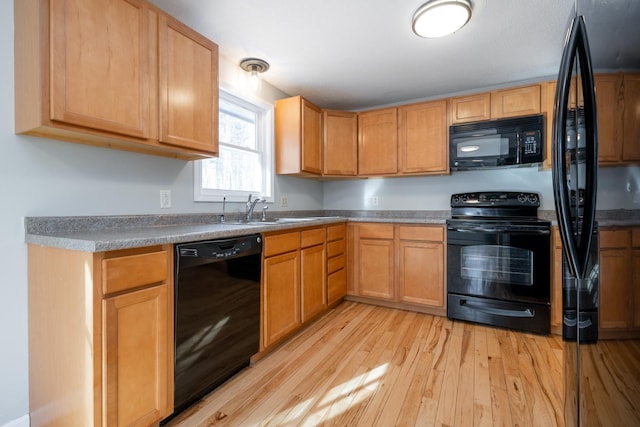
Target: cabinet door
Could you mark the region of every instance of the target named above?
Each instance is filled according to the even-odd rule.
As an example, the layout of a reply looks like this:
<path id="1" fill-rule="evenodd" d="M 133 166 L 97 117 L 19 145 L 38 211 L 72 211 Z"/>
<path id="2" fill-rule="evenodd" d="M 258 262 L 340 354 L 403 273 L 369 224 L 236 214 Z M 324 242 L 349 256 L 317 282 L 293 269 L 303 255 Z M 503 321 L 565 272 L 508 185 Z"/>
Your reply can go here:
<path id="1" fill-rule="evenodd" d="M 541 83 L 541 112 L 545 114 L 545 131 L 544 135 L 545 139 L 545 158 L 542 167 L 549 170 L 552 166 L 553 133 L 553 126 L 556 83 L 555 81 Z"/>
<path id="2" fill-rule="evenodd" d="M 398 300 L 402 302 L 438 307 L 444 307 L 445 286 L 444 281 L 444 247 L 443 243 L 410 241 L 400 240 L 399 245 L 399 280 L 398 287 L 399 291 Z"/>
<path id="3" fill-rule="evenodd" d="M 357 174 L 357 113 L 327 110 L 323 111 L 323 121 L 324 131 L 323 136 L 324 150 L 323 174 L 328 175 L 353 176 Z"/>
<path id="4" fill-rule="evenodd" d="M 560 236 L 558 228 L 554 226 L 551 251 L 552 257 L 551 297 L 551 329 L 553 333 L 562 334 L 563 315 L 562 286 L 563 285 L 562 248 Z"/>
<path id="5" fill-rule="evenodd" d="M 358 118 L 358 173 L 361 175 L 374 175 L 393 174 L 397 173 L 397 152 L 398 148 L 397 137 L 397 108 L 390 108 L 388 109 L 378 110 L 359 113 Z"/>
<path id="6" fill-rule="evenodd" d="M 453 124 L 486 120 L 491 119 L 491 97 L 490 93 L 482 93 L 479 94 L 453 98 L 450 100 L 451 122 Z"/>
<path id="7" fill-rule="evenodd" d="M 540 85 L 533 85 L 529 86 L 495 91 L 491 93 L 491 116 L 495 119 L 501 118 L 523 116 L 536 114 L 540 114 L 541 110 L 541 89 Z"/>
<path id="8" fill-rule="evenodd" d="M 622 157 L 622 136 L 623 126 L 622 115 L 620 112 L 620 104 L 622 100 L 621 82 L 619 74 L 602 74 L 600 75 L 595 75 L 595 82 L 598 124 L 598 152 L 599 162 L 605 164 L 609 163 L 614 164 L 620 162 Z"/>
<path id="9" fill-rule="evenodd" d="M 599 321 L 601 330 L 627 330 L 631 328 L 632 320 L 632 300 L 630 230 L 601 230 L 599 234 L 600 240 L 600 277 L 599 281 L 600 289 Z"/>
<path id="10" fill-rule="evenodd" d="M 358 283 L 357 287 L 360 296 L 362 296 L 393 300 L 394 296 L 394 244 L 393 240 L 384 240 L 360 239 L 358 243 L 358 258 L 356 262 L 358 263 Z"/>
<path id="11" fill-rule="evenodd" d="M 634 248 L 632 252 L 632 279 L 633 293 L 634 299 L 633 308 L 634 320 L 633 327 L 640 330 L 640 248 Z"/>
<path id="12" fill-rule="evenodd" d="M 323 150 L 322 141 L 322 110 L 318 107 L 302 98 L 302 171 L 315 174 L 322 174 L 322 154 Z"/>
<path id="13" fill-rule="evenodd" d="M 160 142 L 213 154 L 218 153 L 218 49 L 217 45 L 171 17 L 160 13 L 158 26 L 159 40 Z"/>
<path id="14" fill-rule="evenodd" d="M 52 0 L 51 4 L 50 119 L 56 121 L 141 138 L 149 138 L 150 105 L 148 71 L 149 57 L 146 3 L 140 0 Z"/>
<path id="15" fill-rule="evenodd" d="M 324 244 L 312 247 L 306 248 L 301 251 L 301 319 L 303 323 L 307 321 L 324 310 L 327 306 L 327 296 L 325 280 L 325 275 L 326 253 Z"/>
<path id="16" fill-rule="evenodd" d="M 636 162 L 640 161 L 640 74 L 625 74 L 623 82 L 624 84 L 624 117 L 623 148 L 622 159 L 626 162 Z"/>
<path id="17" fill-rule="evenodd" d="M 448 142 L 447 109 L 447 101 L 443 100 L 405 106 L 400 107 L 398 111 L 399 117 L 399 169 L 401 173 L 446 173 L 448 169 Z"/>
<path id="18" fill-rule="evenodd" d="M 347 294 L 347 276 L 346 269 L 344 267 L 334 272 L 329 274 L 327 280 L 327 301 L 328 305 L 332 305 L 337 302 Z"/>
<path id="19" fill-rule="evenodd" d="M 107 425 L 119 426 L 138 425 L 150 425 L 157 422 L 173 411 L 168 392 L 169 386 L 172 382 L 172 373 L 168 369 L 171 359 L 173 341 L 169 336 L 170 326 L 168 289 L 166 284 L 109 298 L 103 301 L 105 317 L 104 327 L 105 363 L 104 371 L 105 377 L 106 417 Z"/>
<path id="20" fill-rule="evenodd" d="M 262 299 L 263 309 L 263 349 L 268 347 L 298 328 L 300 324 L 300 280 L 299 276 L 300 264 L 300 250 L 284 254 L 266 258 L 263 265 Z"/>

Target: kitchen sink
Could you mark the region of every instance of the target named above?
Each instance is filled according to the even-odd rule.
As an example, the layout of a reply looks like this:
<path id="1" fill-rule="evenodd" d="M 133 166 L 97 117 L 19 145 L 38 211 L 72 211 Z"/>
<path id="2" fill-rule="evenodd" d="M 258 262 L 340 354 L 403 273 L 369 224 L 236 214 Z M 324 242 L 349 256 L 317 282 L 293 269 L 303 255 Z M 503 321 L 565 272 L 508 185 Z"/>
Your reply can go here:
<path id="1" fill-rule="evenodd" d="M 247 222 L 242 222 L 224 223 L 229 225 L 238 226 L 259 226 L 274 225 L 290 223 L 306 222 L 310 221 L 328 219 L 339 218 L 337 217 L 283 217 L 281 218 L 276 218 L 271 220 L 263 221 L 259 220 L 255 220 Z"/>

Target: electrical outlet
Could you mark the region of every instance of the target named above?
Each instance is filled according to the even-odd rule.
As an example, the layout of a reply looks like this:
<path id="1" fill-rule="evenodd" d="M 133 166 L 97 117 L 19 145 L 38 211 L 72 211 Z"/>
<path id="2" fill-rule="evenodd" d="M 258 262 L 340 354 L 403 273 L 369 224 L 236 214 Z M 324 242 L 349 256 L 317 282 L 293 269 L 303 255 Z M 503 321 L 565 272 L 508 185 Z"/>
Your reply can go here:
<path id="1" fill-rule="evenodd" d="M 378 196 L 372 196 L 371 198 L 371 202 L 372 206 L 378 206 L 379 201 Z"/>
<path id="2" fill-rule="evenodd" d="M 172 204 L 171 199 L 171 190 L 160 190 L 160 207 L 163 208 L 171 208 Z"/>
<path id="3" fill-rule="evenodd" d="M 281 198 L 280 206 L 283 207 L 288 207 L 288 197 L 286 195 L 282 195 Z"/>

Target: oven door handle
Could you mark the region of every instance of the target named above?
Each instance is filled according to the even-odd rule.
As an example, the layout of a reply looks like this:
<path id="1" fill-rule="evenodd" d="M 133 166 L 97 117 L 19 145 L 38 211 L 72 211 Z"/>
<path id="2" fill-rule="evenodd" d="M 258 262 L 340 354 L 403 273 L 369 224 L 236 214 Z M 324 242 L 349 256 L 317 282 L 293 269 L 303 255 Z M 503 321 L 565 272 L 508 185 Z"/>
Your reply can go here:
<path id="1" fill-rule="evenodd" d="M 490 305 L 476 302 L 472 302 L 462 299 L 460 301 L 460 305 L 469 309 L 482 312 L 487 314 L 498 315 L 508 317 L 531 318 L 535 316 L 535 311 L 529 308 L 520 310 L 506 309 L 494 307 Z"/>
<path id="2" fill-rule="evenodd" d="M 550 229 L 532 229 L 513 227 L 498 228 L 478 227 L 467 228 L 455 227 L 448 227 L 449 231 L 465 233 L 474 233 L 478 232 L 493 233 L 503 233 L 507 232 L 510 233 L 538 235 L 545 235 L 550 234 Z"/>

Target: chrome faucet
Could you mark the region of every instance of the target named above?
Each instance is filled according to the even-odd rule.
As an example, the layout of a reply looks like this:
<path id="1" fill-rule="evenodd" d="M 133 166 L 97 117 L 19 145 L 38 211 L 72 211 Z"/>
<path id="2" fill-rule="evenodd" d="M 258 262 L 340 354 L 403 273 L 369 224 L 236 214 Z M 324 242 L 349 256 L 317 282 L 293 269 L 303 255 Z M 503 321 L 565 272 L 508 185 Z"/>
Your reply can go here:
<path id="1" fill-rule="evenodd" d="M 257 203 L 261 202 L 265 202 L 266 200 L 259 197 L 258 197 L 252 201 L 252 196 L 250 193 L 246 205 L 246 211 L 245 220 L 246 222 L 250 222 L 253 212 Z"/>

